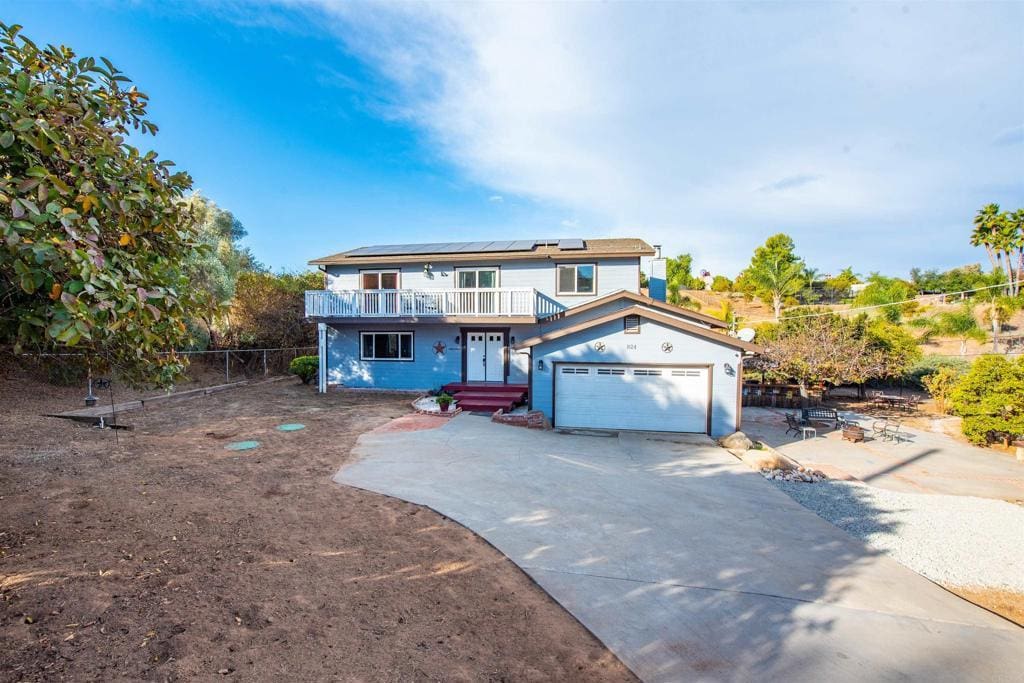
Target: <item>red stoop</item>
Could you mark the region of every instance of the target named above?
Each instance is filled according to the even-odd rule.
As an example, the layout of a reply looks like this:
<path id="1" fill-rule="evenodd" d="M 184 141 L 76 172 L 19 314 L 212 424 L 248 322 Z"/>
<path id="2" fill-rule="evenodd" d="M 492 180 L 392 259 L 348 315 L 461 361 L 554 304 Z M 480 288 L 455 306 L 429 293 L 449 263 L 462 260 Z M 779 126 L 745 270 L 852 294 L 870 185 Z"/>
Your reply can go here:
<path id="1" fill-rule="evenodd" d="M 445 384 L 442 389 L 454 397 L 457 406 L 465 411 L 483 411 L 491 413 L 499 409 L 510 410 L 517 405 L 525 403 L 529 386 L 522 384 L 460 383 Z"/>

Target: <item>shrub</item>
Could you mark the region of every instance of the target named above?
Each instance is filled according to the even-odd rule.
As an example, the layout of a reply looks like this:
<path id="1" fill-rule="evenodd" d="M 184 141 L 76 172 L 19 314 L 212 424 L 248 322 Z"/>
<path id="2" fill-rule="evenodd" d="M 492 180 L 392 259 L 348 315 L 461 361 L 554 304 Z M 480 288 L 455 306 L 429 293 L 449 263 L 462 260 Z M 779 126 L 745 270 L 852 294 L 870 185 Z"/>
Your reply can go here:
<path id="1" fill-rule="evenodd" d="M 319 369 L 319 361 L 317 355 L 307 355 L 305 356 L 299 356 L 293 359 L 289 364 L 289 373 L 293 374 L 299 377 L 304 384 L 308 384 L 317 376 Z"/>
<path id="2" fill-rule="evenodd" d="M 986 355 L 976 360 L 969 371 L 959 379 L 949 396 L 949 406 L 954 413 L 963 417 L 962 433 L 974 443 L 983 445 L 998 440 L 1008 441 L 1024 435 L 1024 357 L 1011 361 L 1002 356 Z"/>
<path id="3" fill-rule="evenodd" d="M 732 291 L 733 287 L 733 281 L 722 275 L 715 275 L 712 282 L 711 289 L 712 291 L 720 293 L 727 293 Z"/>
<path id="4" fill-rule="evenodd" d="M 956 368 L 947 366 L 924 376 L 922 382 L 934 401 L 939 413 L 946 414 L 948 410 L 948 401 L 953 391 L 964 373 Z"/>
<path id="5" fill-rule="evenodd" d="M 970 362 L 962 358 L 954 358 L 939 356 L 924 356 L 911 365 L 909 369 L 903 375 L 905 381 L 914 386 L 921 389 L 927 389 L 926 378 L 930 375 L 937 373 L 944 368 L 948 368 L 954 371 L 958 377 L 968 371 L 970 367 Z"/>

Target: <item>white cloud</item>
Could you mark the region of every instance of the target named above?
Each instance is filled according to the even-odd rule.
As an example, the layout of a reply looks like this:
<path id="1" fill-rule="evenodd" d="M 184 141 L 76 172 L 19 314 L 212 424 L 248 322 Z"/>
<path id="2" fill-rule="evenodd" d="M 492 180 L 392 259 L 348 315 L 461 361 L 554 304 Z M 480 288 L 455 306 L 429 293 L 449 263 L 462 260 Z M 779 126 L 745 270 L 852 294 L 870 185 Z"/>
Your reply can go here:
<path id="1" fill-rule="evenodd" d="M 501 195 L 491 195 L 488 199 L 489 202 L 496 203 L 500 203 L 504 202 L 504 197 Z"/>
<path id="2" fill-rule="evenodd" d="M 1024 6 L 850 5 L 489 3 L 485 4 L 342 4 L 313 2 L 350 50 L 384 75 L 396 90 L 389 113 L 423 129 L 440 154 L 476 183 L 587 216 L 587 224 L 605 226 L 597 233 L 637 235 L 665 245 L 666 252 L 692 251 L 699 267 L 735 271 L 768 234 L 786 229 L 813 263 L 832 270 L 856 260 L 865 268 L 953 263 L 971 258 L 965 239 L 973 209 L 988 201 L 1024 202 L 1019 155 L 993 152 L 991 130 L 1004 130 L 998 139 L 1017 140 L 1012 125 L 1024 116 L 1022 102 L 1005 94 L 1021 91 L 1024 55 L 1018 36 L 1024 23 Z M 965 226 L 942 240 L 921 240 L 923 227 Z M 991 187 L 1010 187 L 1017 197 L 989 196 Z"/>

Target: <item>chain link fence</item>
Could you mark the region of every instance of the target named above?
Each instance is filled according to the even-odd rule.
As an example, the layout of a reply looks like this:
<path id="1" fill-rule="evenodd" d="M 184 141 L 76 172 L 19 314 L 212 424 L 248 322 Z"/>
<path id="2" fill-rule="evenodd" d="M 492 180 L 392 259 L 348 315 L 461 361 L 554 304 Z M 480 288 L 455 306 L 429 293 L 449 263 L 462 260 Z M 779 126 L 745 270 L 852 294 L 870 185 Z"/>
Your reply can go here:
<path id="1" fill-rule="evenodd" d="M 286 374 L 290 363 L 296 357 L 317 354 L 317 346 L 243 349 L 222 349 L 202 351 L 176 351 L 175 355 L 189 359 L 185 374 L 176 384 L 177 390 L 212 386 L 244 380 L 254 380 Z M 7 354 L 0 355 L 0 372 L 24 375 L 40 381 L 59 386 L 76 386 L 87 387 L 89 373 L 84 353 Z M 112 379 L 123 387 L 116 368 L 100 373 L 94 371 L 94 376 L 101 374 Z"/>

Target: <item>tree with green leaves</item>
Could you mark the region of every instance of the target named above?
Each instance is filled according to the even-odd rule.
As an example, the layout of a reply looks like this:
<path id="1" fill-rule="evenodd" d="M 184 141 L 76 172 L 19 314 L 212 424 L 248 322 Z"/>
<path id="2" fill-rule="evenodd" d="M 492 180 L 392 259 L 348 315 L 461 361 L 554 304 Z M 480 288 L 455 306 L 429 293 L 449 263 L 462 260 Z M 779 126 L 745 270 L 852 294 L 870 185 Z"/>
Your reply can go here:
<path id="1" fill-rule="evenodd" d="M 804 262 L 796 256 L 794 241 L 787 235 L 780 233 L 768 238 L 764 244 L 756 249 L 750 264 L 737 278 L 737 287 L 751 293 L 772 306 L 775 320 L 779 321 L 785 301 L 799 293 L 806 284 Z"/>
<path id="2" fill-rule="evenodd" d="M 956 339 L 960 342 L 960 356 L 966 355 L 968 341 L 985 341 L 986 337 L 974 314 L 971 304 L 967 302 L 959 310 L 941 312 L 929 317 L 912 320 L 911 325 L 924 329 L 923 339 L 930 339 L 934 337 L 948 337 Z"/>
<path id="3" fill-rule="evenodd" d="M 666 285 L 669 290 L 675 287 L 676 291 L 683 290 L 698 290 L 704 288 L 704 281 L 692 274 L 693 255 L 685 253 L 675 258 L 666 258 Z"/>
<path id="4" fill-rule="evenodd" d="M 191 286 L 204 293 L 205 305 L 194 310 L 193 314 L 203 328 L 197 331 L 197 337 L 207 336 L 210 346 L 217 346 L 220 334 L 223 330 L 235 291 L 236 281 L 241 273 L 252 270 L 260 271 L 264 269 L 248 248 L 241 248 L 238 242 L 248 234 L 241 222 L 230 212 L 218 206 L 211 200 L 196 192 L 184 200 L 196 221 L 198 241 L 207 248 L 194 251 L 185 261 L 185 271 Z"/>
<path id="5" fill-rule="evenodd" d="M 323 288 L 323 273 L 312 271 L 295 274 L 288 273 L 274 274 L 266 272 L 247 271 L 240 274 L 235 285 L 236 295 L 230 310 L 227 336 L 231 346 L 252 348 L 265 347 L 296 347 L 316 344 L 315 327 L 305 321 L 304 306 L 304 291 Z"/>
<path id="6" fill-rule="evenodd" d="M 852 267 L 847 267 L 841 271 L 836 275 L 826 278 L 824 282 L 824 289 L 832 303 L 838 298 L 846 297 L 854 284 L 858 284 L 860 281 L 858 277 L 853 271 Z"/>
<path id="7" fill-rule="evenodd" d="M 68 46 L 39 46 L 20 34 L 21 26 L 0 24 L 0 312 L 0 340 L 19 350 L 51 350 L 62 347 L 81 351 L 98 363 L 114 364 L 129 381 L 170 383 L 183 369 L 183 362 L 174 356 L 161 354 L 189 341 L 185 322 L 201 294 L 187 285 L 183 262 L 199 247 L 188 205 L 180 200 L 192 184 L 188 174 L 174 171 L 172 163 L 128 144 L 127 134 L 156 135 L 157 126 L 146 118 L 148 98 L 106 59 L 78 58 Z"/>
<path id="8" fill-rule="evenodd" d="M 948 402 L 952 412 L 963 417 L 962 432 L 971 442 L 982 445 L 1001 440 L 1007 444 L 1013 439 L 1024 437 L 1024 356 L 1012 361 L 1003 356 L 988 355 L 978 358 L 967 373 L 956 382 L 956 386 L 949 394 Z"/>
<path id="9" fill-rule="evenodd" d="M 1011 296 L 1015 296 L 1021 292 L 1021 283 L 1024 278 L 1024 208 L 1013 212 L 1002 212 L 998 204 L 990 203 L 978 211 L 973 222 L 973 228 L 970 241 L 973 246 L 980 246 L 985 249 L 994 271 L 1005 271 L 1008 283 L 1006 293 Z"/>
<path id="10" fill-rule="evenodd" d="M 1024 307 L 1024 299 L 1019 296 L 1008 296 L 993 290 L 988 290 L 976 296 L 977 306 L 983 321 L 991 327 L 992 337 L 992 347 L 993 353 L 1000 353 L 999 344 L 1003 326 L 1013 313 Z"/>
<path id="11" fill-rule="evenodd" d="M 917 292 L 911 284 L 901 279 L 886 277 L 876 272 L 871 274 L 867 280 L 867 285 L 855 298 L 852 304 L 856 307 L 876 307 L 877 314 L 893 323 L 898 323 L 904 314 L 910 314 L 917 308 L 917 304 L 913 300 Z"/>
<path id="12" fill-rule="evenodd" d="M 797 319 L 784 319 L 774 329 L 766 330 L 764 336 L 759 330 L 758 339 L 763 348 L 763 353 L 750 362 L 751 368 L 769 372 L 777 377 L 796 380 L 801 386 L 802 394 L 806 395 L 806 387 L 811 384 L 827 382 L 834 385 L 845 384 L 862 384 L 871 378 L 885 376 L 885 365 L 882 353 L 864 333 L 863 325 L 833 314 Z"/>

